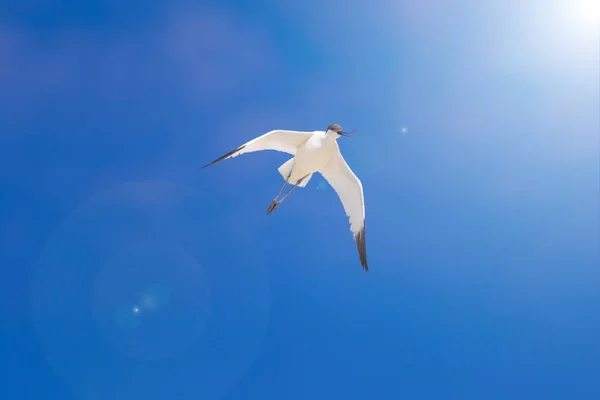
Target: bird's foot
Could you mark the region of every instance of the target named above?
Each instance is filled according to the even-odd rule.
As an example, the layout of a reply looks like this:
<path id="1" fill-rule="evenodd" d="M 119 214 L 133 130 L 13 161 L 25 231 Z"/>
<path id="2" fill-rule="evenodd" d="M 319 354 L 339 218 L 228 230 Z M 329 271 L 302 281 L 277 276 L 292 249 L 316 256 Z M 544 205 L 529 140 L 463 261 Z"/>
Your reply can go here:
<path id="1" fill-rule="evenodd" d="M 268 206 L 267 210 L 267 214 L 269 214 L 273 212 L 277 207 L 277 206 L 281 203 L 275 200 Z"/>

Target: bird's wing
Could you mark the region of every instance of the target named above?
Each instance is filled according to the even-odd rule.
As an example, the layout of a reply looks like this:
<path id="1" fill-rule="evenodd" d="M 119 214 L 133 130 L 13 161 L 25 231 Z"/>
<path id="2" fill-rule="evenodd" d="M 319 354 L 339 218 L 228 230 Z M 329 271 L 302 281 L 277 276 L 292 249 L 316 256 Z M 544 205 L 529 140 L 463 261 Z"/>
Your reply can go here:
<path id="1" fill-rule="evenodd" d="M 330 162 L 326 168 L 320 172 L 337 193 L 339 197 L 350 223 L 350 229 L 353 234 L 357 247 L 361 264 L 364 270 L 368 271 L 365 236 L 365 213 L 363 191 L 361 182 L 352 171 L 345 161 L 339 149 L 337 148 Z"/>
<path id="2" fill-rule="evenodd" d="M 202 167 L 203 168 L 210 166 L 220 161 L 246 153 L 264 150 L 273 150 L 288 153 L 294 156 L 298 147 L 298 146 L 310 138 L 314 132 L 295 131 L 283 130 L 273 130 L 246 143 L 208 164 Z"/>

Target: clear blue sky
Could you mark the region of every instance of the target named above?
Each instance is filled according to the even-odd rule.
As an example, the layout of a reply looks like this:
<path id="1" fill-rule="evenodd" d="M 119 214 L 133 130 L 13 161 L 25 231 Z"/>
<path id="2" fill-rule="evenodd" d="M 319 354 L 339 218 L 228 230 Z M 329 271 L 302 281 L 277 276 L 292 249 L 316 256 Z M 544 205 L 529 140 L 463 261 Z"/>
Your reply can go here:
<path id="1" fill-rule="evenodd" d="M 403 0 L 345 1 L 322 0 L 185 2 L 41 0 L 2 2 L 0 13 L 0 399 L 16 399 L 262 399 L 531 399 L 600 400 L 599 111 L 599 29 L 590 18 L 594 2 L 533 0 L 479 1 Z M 254 137 L 273 129 L 320 130 L 335 122 L 357 134 L 339 141 L 347 162 L 363 182 L 366 203 L 369 274 L 362 272 L 347 220 L 334 191 L 316 176 L 269 216 L 265 210 L 282 183 L 276 168 L 289 157 L 276 152 L 248 154 L 201 171 L 197 168 Z"/>

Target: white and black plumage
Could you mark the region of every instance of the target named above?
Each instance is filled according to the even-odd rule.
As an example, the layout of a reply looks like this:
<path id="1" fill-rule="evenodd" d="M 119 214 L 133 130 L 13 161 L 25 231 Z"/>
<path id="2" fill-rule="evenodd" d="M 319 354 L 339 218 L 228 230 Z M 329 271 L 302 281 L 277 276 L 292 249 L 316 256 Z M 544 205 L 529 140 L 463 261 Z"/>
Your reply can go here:
<path id="1" fill-rule="evenodd" d="M 268 215 L 297 187 L 304 187 L 315 172 L 320 173 L 336 191 L 350 222 L 350 229 L 353 234 L 357 247 L 361 264 L 364 270 L 368 271 L 365 236 L 365 212 L 363 190 L 361 182 L 352 171 L 343 158 L 336 140 L 342 136 L 348 136 L 338 124 L 332 124 L 324 131 L 307 132 L 303 131 L 273 130 L 244 144 L 201 168 L 204 168 L 226 159 L 235 157 L 246 153 L 265 150 L 274 150 L 290 154 L 294 156 L 277 169 L 285 181 L 275 200 L 269 205 L 267 211 Z M 283 197 L 278 199 L 287 183 L 294 185 Z"/>

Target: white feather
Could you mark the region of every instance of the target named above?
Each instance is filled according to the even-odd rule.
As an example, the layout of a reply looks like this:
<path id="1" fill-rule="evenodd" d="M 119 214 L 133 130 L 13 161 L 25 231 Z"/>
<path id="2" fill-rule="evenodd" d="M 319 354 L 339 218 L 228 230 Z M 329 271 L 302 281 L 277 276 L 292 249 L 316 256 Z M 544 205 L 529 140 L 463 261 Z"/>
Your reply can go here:
<path id="1" fill-rule="evenodd" d="M 338 147 L 333 153 L 331 160 L 326 169 L 319 171 L 337 193 L 340 200 L 346 213 L 349 218 L 351 232 L 356 234 L 364 228 L 365 214 L 363 191 L 361 182 L 346 163 Z"/>

